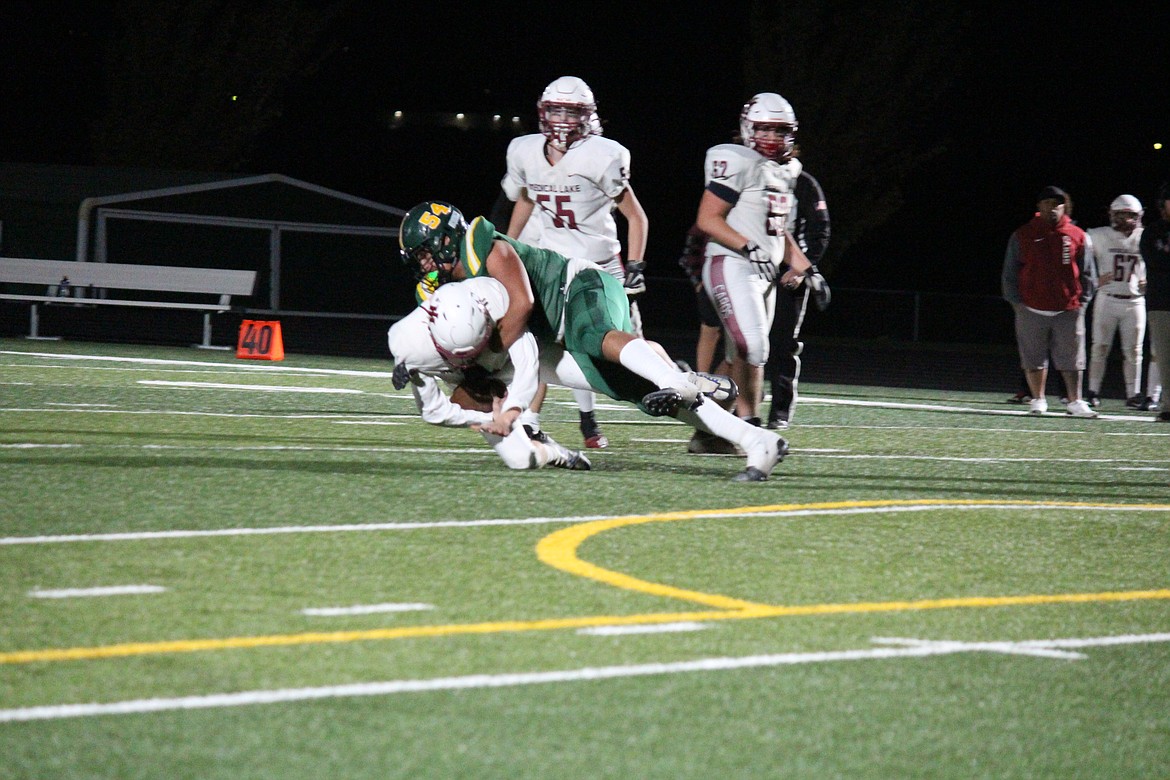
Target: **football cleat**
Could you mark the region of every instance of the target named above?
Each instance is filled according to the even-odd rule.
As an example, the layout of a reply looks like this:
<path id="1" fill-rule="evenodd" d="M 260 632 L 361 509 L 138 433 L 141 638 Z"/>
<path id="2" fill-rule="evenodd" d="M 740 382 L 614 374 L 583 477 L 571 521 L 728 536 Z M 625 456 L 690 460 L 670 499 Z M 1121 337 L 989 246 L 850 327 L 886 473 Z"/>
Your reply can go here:
<path id="1" fill-rule="evenodd" d="M 580 428 L 586 448 L 593 449 L 604 449 L 608 447 L 608 439 L 601 431 L 594 417 L 592 412 L 580 414 Z"/>
<path id="2" fill-rule="evenodd" d="M 608 439 L 604 434 L 597 432 L 596 434 L 585 437 L 584 442 L 587 449 L 604 449 L 608 447 Z"/>
<path id="3" fill-rule="evenodd" d="M 641 404 L 646 413 L 652 416 L 673 416 L 683 404 L 683 396 L 679 391 L 673 388 L 664 388 L 649 393 L 643 397 Z"/>
<path id="4" fill-rule="evenodd" d="M 738 388 L 736 384 L 730 377 L 706 372 L 690 372 L 687 377 L 699 386 L 701 394 L 712 399 L 721 405 L 733 402 L 738 396 Z"/>
<path id="5" fill-rule="evenodd" d="M 732 481 L 739 482 L 757 482 L 766 480 L 774 468 L 788 454 L 789 446 L 786 440 L 774 434 L 760 432 L 764 435 L 757 437 L 754 444 L 748 448 L 748 464 L 745 470 L 735 475 Z"/>
<path id="6" fill-rule="evenodd" d="M 558 443 L 546 434 L 541 433 L 543 438 L 541 442 L 547 450 L 549 454 L 547 465 L 568 470 L 591 470 L 591 461 L 581 452 L 569 449 Z"/>
<path id="7" fill-rule="evenodd" d="M 1099 393 L 1090 390 L 1086 393 L 1085 400 L 1092 408 L 1099 408 L 1101 404 L 1101 399 Z"/>
<path id="8" fill-rule="evenodd" d="M 711 433 L 696 429 L 687 446 L 687 452 L 691 454 L 737 455 L 744 455 L 743 451 L 733 443 Z"/>

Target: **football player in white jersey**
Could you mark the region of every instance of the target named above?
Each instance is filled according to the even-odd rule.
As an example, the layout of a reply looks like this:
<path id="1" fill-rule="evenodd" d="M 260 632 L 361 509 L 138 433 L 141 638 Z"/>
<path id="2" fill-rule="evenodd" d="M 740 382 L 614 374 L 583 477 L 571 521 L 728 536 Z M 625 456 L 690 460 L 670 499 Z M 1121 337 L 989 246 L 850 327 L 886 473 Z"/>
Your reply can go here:
<path id="1" fill-rule="evenodd" d="M 1124 194 L 1113 200 L 1109 209 L 1110 225 L 1088 230 L 1093 258 L 1098 272 L 1099 288 L 1093 306 L 1092 339 L 1088 375 L 1087 402 L 1094 407 L 1100 406 L 1100 392 L 1106 369 L 1107 358 L 1116 333 L 1120 336 L 1127 406 L 1140 409 L 1146 398 L 1141 391 L 1144 337 L 1146 328 L 1145 267 L 1139 249 L 1143 208 L 1136 196 Z"/>
<path id="2" fill-rule="evenodd" d="M 629 183 L 630 153 L 624 146 L 603 136 L 593 92 L 581 78 L 565 75 L 548 84 L 537 103 L 540 132 L 515 138 L 509 145 L 506 157 L 507 171 L 500 186 L 515 204 L 505 234 L 568 257 L 593 261 L 623 283 L 630 300 L 631 318 L 635 333 L 643 335 L 639 309 L 632 299 L 645 291 L 644 258 L 648 229 L 648 219 Z M 593 416 L 593 393 L 581 391 L 574 393 L 581 411 L 581 428 L 588 447 L 602 448 L 608 445 Z M 627 221 L 627 255 L 623 265 L 617 224 L 612 214 L 616 208 Z M 535 240 L 530 234 L 534 222 L 539 226 Z"/>
<path id="3" fill-rule="evenodd" d="M 478 430 L 510 469 L 536 469 L 547 465 L 574 470 L 590 470 L 591 464 L 583 454 L 569 450 L 538 430 L 524 427 L 525 415 L 506 437 L 479 429 L 494 419 L 489 401 L 492 383 L 503 393 L 500 405 L 528 408 L 537 385 L 539 354 L 534 336 L 527 331 L 507 350 L 503 350 L 495 327 L 508 309 L 508 296 L 502 284 L 488 276 L 443 285 L 422 304 L 388 330 L 388 344 L 395 363 L 392 381 L 397 390 L 409 385 L 423 420 L 431 424 L 452 427 L 469 427 Z M 439 381 L 452 390 L 462 386 L 465 394 L 449 398 L 440 387 Z M 505 378 L 512 383 L 502 387 Z"/>
<path id="4" fill-rule="evenodd" d="M 703 284 L 721 319 L 734 381 L 739 385 L 738 415 L 758 425 L 765 364 L 769 353 L 769 333 L 774 310 L 777 283 L 791 290 L 805 282 L 822 308 L 830 297 L 828 285 L 789 233 L 793 213 L 795 185 L 802 169 L 800 161 L 789 157 L 796 128 L 796 118 L 790 103 L 777 93 L 761 93 L 754 96 L 740 111 L 740 143 L 723 143 L 708 149 L 705 162 L 705 185 L 695 225 L 709 237 L 703 269 Z"/>

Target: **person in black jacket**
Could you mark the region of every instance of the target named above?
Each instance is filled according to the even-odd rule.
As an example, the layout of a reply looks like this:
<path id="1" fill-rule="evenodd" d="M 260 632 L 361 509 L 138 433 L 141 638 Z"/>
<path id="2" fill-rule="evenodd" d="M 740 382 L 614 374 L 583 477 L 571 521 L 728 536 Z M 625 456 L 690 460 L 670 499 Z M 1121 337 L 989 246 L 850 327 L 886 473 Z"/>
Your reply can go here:
<path id="1" fill-rule="evenodd" d="M 799 339 L 809 299 L 810 291 L 808 285 L 801 285 L 793 290 L 778 285 L 774 318 L 770 331 L 770 352 L 765 368 L 765 375 L 770 384 L 771 404 L 766 427 L 773 429 L 786 429 L 795 409 L 803 343 Z M 824 193 L 818 181 L 806 171 L 802 171 L 795 187 L 796 207 L 791 229 L 793 236 L 814 266 L 819 264 L 829 244 L 830 221 Z"/>
<path id="2" fill-rule="evenodd" d="M 1145 229 L 1140 240 L 1140 251 L 1146 267 L 1147 282 L 1146 291 L 1147 325 L 1151 341 L 1152 358 L 1162 366 L 1170 354 L 1170 181 L 1161 185 L 1155 202 L 1157 219 Z M 1157 416 L 1159 421 L 1170 422 L 1170 411 L 1163 411 Z"/>

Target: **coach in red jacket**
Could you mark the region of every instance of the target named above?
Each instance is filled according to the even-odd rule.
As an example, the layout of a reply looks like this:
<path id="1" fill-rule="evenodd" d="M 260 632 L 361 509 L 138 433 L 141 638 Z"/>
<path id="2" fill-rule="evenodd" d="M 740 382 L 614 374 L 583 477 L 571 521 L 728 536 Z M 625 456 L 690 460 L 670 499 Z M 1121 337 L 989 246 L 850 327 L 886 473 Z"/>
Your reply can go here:
<path id="1" fill-rule="evenodd" d="M 1009 240 L 1002 270 L 1003 298 L 1013 305 L 1019 354 L 1032 396 L 1030 413 L 1043 415 L 1047 410 L 1045 392 L 1050 354 L 1053 367 L 1061 373 L 1066 389 L 1068 415 L 1096 418 L 1097 414 L 1081 397 L 1082 376 L 1086 365 L 1085 312 L 1096 286 L 1096 268 L 1088 259 L 1089 238 L 1070 218 L 1070 197 L 1058 187 L 1050 186 L 1039 192 L 1036 216 L 1013 233 Z"/>

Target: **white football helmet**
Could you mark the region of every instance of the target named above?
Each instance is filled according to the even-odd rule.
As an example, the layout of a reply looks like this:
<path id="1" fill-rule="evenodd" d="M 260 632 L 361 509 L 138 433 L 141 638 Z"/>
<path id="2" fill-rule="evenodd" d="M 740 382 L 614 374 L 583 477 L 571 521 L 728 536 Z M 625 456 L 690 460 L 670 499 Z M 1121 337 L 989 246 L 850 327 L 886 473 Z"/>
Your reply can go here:
<path id="1" fill-rule="evenodd" d="M 1140 201 L 1134 195 L 1124 194 L 1114 199 L 1110 205 L 1109 211 L 1111 226 L 1116 230 L 1127 235 L 1131 234 L 1140 223 L 1144 210 Z"/>
<path id="2" fill-rule="evenodd" d="M 487 346 L 495 328 L 495 323 L 489 314 L 487 301 L 475 294 L 465 285 L 458 283 L 448 283 L 440 287 L 425 303 L 429 317 L 429 332 L 434 345 L 442 357 L 453 367 L 460 368 L 470 365 Z"/>
<path id="3" fill-rule="evenodd" d="M 600 122 L 597 118 L 597 109 L 592 90 L 582 79 L 572 76 L 564 76 L 555 80 L 546 87 L 537 103 L 540 130 L 558 150 L 566 151 L 575 143 L 600 130 Z"/>
<path id="4" fill-rule="evenodd" d="M 740 137 L 743 144 L 770 159 L 782 162 L 790 158 L 795 147 L 795 134 L 798 126 L 794 110 L 788 101 L 777 93 L 766 92 L 757 94 L 743 106 L 740 116 Z M 756 137 L 766 130 L 773 132 L 767 136 Z"/>

